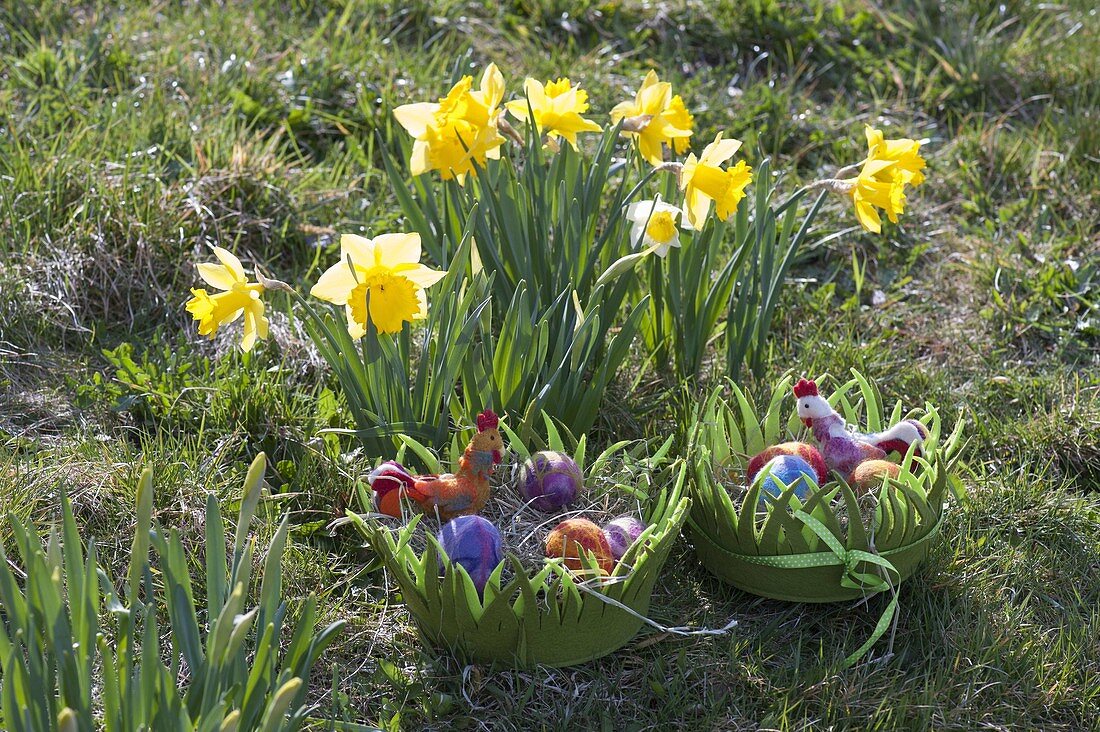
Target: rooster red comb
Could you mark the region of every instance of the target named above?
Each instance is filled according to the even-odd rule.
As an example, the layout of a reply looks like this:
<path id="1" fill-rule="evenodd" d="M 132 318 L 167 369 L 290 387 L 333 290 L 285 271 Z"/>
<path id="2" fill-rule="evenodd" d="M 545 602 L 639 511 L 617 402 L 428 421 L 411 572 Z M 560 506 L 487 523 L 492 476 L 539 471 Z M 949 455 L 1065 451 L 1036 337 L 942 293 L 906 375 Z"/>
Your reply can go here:
<path id="1" fill-rule="evenodd" d="M 798 382 L 793 386 L 794 395 L 798 398 L 809 396 L 819 396 L 818 388 L 815 382 L 801 377 Z"/>
<path id="2" fill-rule="evenodd" d="M 476 422 L 479 433 L 490 429 L 498 427 L 499 420 L 497 415 L 490 409 L 486 409 L 476 417 Z"/>

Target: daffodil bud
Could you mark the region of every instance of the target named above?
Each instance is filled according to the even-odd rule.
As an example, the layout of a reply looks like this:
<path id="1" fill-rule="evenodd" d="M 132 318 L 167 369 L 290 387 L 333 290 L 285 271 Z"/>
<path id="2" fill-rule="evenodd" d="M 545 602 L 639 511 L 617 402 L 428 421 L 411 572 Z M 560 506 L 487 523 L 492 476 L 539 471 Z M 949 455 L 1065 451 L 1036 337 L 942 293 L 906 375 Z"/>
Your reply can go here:
<path id="1" fill-rule="evenodd" d="M 291 293 L 295 292 L 294 288 L 282 281 L 266 277 L 257 271 L 256 273 L 257 281 L 265 290 Z"/>
<path id="2" fill-rule="evenodd" d="M 644 114 L 625 118 L 621 128 L 622 132 L 639 133 L 645 130 L 653 118 L 652 114 Z"/>

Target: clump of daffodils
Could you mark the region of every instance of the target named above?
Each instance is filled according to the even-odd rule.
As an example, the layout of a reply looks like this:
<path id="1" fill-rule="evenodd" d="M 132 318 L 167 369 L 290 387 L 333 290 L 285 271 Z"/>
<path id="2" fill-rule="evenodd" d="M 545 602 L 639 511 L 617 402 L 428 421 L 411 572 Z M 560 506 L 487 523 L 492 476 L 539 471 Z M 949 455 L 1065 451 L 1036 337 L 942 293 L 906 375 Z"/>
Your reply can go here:
<path id="1" fill-rule="evenodd" d="M 630 238 L 635 252 L 619 259 L 600 276 L 601 281 L 616 276 L 650 253 L 662 257 L 680 245 L 681 229 L 703 230 L 712 210 L 719 221 L 731 220 L 753 179 L 752 169 L 744 160 L 732 161 L 743 143 L 720 132 L 698 155 L 689 151 L 695 123 L 682 98 L 673 93 L 672 85 L 650 70 L 633 97 L 612 107 L 609 118 L 633 144 L 639 157 L 658 171 L 677 173 L 680 203 L 655 198 L 629 203 L 621 213 L 631 224 Z M 505 111 L 534 130 L 556 152 L 560 138 L 579 151 L 578 134 L 603 132 L 601 125 L 588 117 L 590 106 L 587 92 L 564 77 L 552 82 L 526 78 L 521 97 L 505 102 L 505 82 L 496 64 L 488 64 L 475 88 L 472 76 L 464 76 L 438 101 L 407 104 L 394 109 L 395 118 L 414 139 L 409 170 L 415 176 L 437 170 L 442 179 L 463 183 L 491 160 L 499 159 L 507 139 L 522 140 L 502 117 Z M 399 232 L 368 238 L 347 234 L 340 240 L 340 260 L 327 269 L 310 291 L 315 298 L 344 308 L 348 333 L 356 339 L 372 331 L 390 335 L 427 315 L 426 291 L 446 274 L 422 264 L 420 235 Z M 904 213 L 907 187 L 923 183 L 926 163 L 920 154 L 921 142 L 906 138 L 886 140 L 881 130 L 866 127 L 868 151 L 853 177 L 824 180 L 808 186 L 832 190 L 848 197 L 864 230 L 881 233 L 883 213 L 893 223 Z M 215 292 L 194 288 L 185 308 L 199 324 L 199 334 L 213 338 L 219 329 L 243 317 L 242 351 L 248 351 L 269 334 L 262 296 L 272 286 L 294 292 L 288 285 L 260 277 L 250 282 L 238 258 L 222 247 L 213 247 L 218 263 L 199 263 L 198 274 Z M 666 150 L 677 156 L 688 153 L 683 162 L 665 162 Z"/>

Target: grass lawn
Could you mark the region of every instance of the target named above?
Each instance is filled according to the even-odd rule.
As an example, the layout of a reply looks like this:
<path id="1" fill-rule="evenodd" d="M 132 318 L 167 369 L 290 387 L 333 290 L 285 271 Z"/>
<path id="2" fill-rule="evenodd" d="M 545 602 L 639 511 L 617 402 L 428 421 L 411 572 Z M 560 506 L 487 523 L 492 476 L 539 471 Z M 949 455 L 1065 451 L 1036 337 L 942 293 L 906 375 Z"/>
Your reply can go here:
<path id="1" fill-rule="evenodd" d="M 78 523 L 110 566 L 126 564 L 135 521 L 134 494 L 141 469 L 154 468 L 156 520 L 179 530 L 185 547 L 201 551 L 207 493 L 234 517 L 242 478 L 256 453 L 267 452 L 273 500 L 251 528 L 266 542 L 286 509 L 292 514 L 283 590 L 292 602 L 319 590 L 321 622 L 348 622 L 308 682 L 320 715 L 383 728 L 817 729 L 1100 729 L 1100 40 L 1100 14 L 1090 2 L 864 1 L 416 0 L 412 2 L 265 0 L 254 3 L 74 3 L 10 0 L 0 7 L 0 510 L 47 528 L 59 519 L 59 491 L 70 494 Z M 952 507 L 928 562 L 902 586 L 896 636 L 850 670 L 840 662 L 869 635 L 887 600 L 814 606 L 763 600 L 723 585 L 700 568 L 687 541 L 678 542 L 656 588 L 650 617 L 667 626 L 736 627 L 723 636 L 685 638 L 647 631 L 612 656 L 573 668 L 518 671 L 461 663 L 422 642 L 375 556 L 351 530 L 325 528 L 348 507 L 356 470 L 373 461 L 352 438 L 319 430 L 352 426 L 347 399 L 297 321 L 271 307 L 272 338 L 242 355 L 237 325 L 210 341 L 199 336 L 183 306 L 213 243 L 305 289 L 333 259 L 339 234 L 403 230 L 380 148 L 408 143 L 391 110 L 446 93 L 456 62 L 478 70 L 494 60 L 512 97 L 525 77 L 569 77 L 589 90 L 593 119 L 630 96 L 650 67 L 671 82 L 695 116 L 695 152 L 721 129 L 745 143 L 741 154 L 755 167 L 767 156 L 795 183 L 824 177 L 861 155 L 865 123 L 926 142 L 927 182 L 909 195 L 905 217 L 878 236 L 862 232 L 845 200 L 829 199 L 789 276 L 759 368 L 741 377 L 744 390 L 763 397 L 784 373 L 845 375 L 855 367 L 877 383 L 889 402 L 934 403 L 949 422 L 966 421 L 962 474 L 970 501 Z M 594 445 L 678 435 L 696 403 L 723 381 L 723 346 L 712 347 L 699 382 L 680 384 L 636 343 L 588 436 Z M 195 595 L 205 594 L 197 563 Z"/>

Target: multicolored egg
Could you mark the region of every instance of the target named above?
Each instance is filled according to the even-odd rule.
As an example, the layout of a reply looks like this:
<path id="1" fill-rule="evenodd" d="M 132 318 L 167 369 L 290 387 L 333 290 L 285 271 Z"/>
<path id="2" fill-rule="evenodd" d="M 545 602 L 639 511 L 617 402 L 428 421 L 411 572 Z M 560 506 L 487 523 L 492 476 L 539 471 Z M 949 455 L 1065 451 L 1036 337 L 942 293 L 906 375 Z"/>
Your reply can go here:
<path id="1" fill-rule="evenodd" d="M 886 477 L 896 479 L 900 474 L 901 469 L 898 464 L 882 459 L 875 459 L 862 462 L 855 467 L 849 477 L 849 483 L 857 495 L 862 495 L 876 489 L 882 485 Z"/>
<path id="2" fill-rule="evenodd" d="M 541 451 L 532 454 L 521 467 L 518 488 L 522 496 L 536 509 L 548 513 L 555 512 L 575 501 L 583 489 L 583 476 L 575 461 L 568 455 L 555 451 Z"/>
<path id="3" fill-rule="evenodd" d="M 545 542 L 545 555 L 549 558 L 564 557 L 565 566 L 575 572 L 584 572 L 584 566 L 580 560 L 581 552 L 586 551 L 593 555 L 600 569 L 609 575 L 613 569 L 615 560 L 604 532 L 594 523 L 586 519 L 578 518 L 562 521 L 548 535 Z"/>
<path id="4" fill-rule="evenodd" d="M 603 528 L 603 532 L 610 548 L 612 557 L 617 561 L 623 557 L 629 548 L 638 538 L 645 529 L 646 524 L 634 516 L 622 516 L 611 521 Z"/>
<path id="5" fill-rule="evenodd" d="M 817 448 L 810 444 L 796 441 L 782 443 L 766 448 L 750 460 L 747 467 L 746 481 L 751 484 L 767 462 L 780 455 L 791 455 L 800 457 L 811 465 L 816 475 L 816 484 L 821 485 L 828 482 L 828 469 L 823 457 Z"/>
<path id="6" fill-rule="evenodd" d="M 491 574 L 503 560 L 502 540 L 499 532 L 495 525 L 481 516 L 474 515 L 458 516 L 443 525 L 437 535 L 438 542 L 450 561 L 465 568 L 477 590 L 481 594 Z"/>
<path id="7" fill-rule="evenodd" d="M 797 455 L 779 455 L 767 462 L 761 471 L 765 476 L 762 483 L 762 491 L 774 497 L 778 497 L 783 490 L 776 479 L 788 487 L 799 481 L 794 493 L 800 500 L 804 500 L 809 496 L 810 491 L 818 487 L 817 474 L 809 462 Z M 765 499 L 762 493 L 761 502 Z"/>

